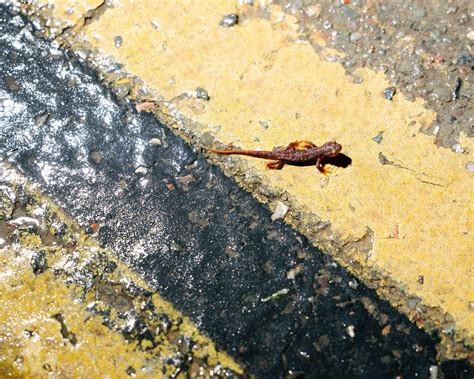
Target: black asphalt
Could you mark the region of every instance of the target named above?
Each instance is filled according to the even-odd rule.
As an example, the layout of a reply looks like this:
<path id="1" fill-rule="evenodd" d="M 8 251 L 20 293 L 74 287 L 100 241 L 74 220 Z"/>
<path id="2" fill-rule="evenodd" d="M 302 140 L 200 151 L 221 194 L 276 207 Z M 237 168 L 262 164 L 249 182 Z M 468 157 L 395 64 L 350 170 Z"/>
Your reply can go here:
<path id="1" fill-rule="evenodd" d="M 100 243 L 110 248 L 157 291 L 193 320 L 199 329 L 246 367 L 247 371 L 260 377 L 377 377 L 430 378 L 430 366 L 437 365 L 446 377 L 469 377 L 469 367 L 466 361 L 437 363 L 435 349 L 436 337 L 427 335 L 339 266 L 281 221 L 271 222 L 269 210 L 261 205 L 197 152 L 149 115 L 136 113 L 133 104 L 118 101 L 78 59 L 46 42 L 33 38 L 29 24 L 0 5 L 0 158 L 11 163 L 69 213 L 86 230 L 94 223 L 102 224 L 98 236 Z M 282 295 L 270 297 L 283 289 Z"/>

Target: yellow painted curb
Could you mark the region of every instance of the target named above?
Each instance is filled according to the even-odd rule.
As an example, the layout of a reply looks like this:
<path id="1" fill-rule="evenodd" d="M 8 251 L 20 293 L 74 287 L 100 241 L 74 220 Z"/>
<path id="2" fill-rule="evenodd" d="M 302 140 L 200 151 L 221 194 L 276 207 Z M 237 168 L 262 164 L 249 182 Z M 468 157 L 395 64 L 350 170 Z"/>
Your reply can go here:
<path id="1" fill-rule="evenodd" d="M 380 293 L 423 326 L 439 328 L 446 338 L 455 332 L 455 339 L 471 345 L 474 337 L 474 314 L 469 304 L 474 298 L 472 282 L 472 200 L 473 174 L 466 169 L 467 162 L 472 161 L 473 139 L 462 138 L 463 155 L 437 148 L 430 137 L 418 132 L 433 121 L 435 114 L 425 108 L 422 99 L 411 103 L 398 94 L 391 102 L 384 99 L 381 92 L 390 84 L 383 75 L 362 69 L 358 74 L 364 79 L 363 84 L 353 84 L 340 65 L 320 58 L 308 42 L 298 35 L 296 19 L 286 15 L 277 6 L 269 6 L 269 19 L 260 19 L 251 6 L 239 6 L 238 2 L 188 1 L 129 1 L 118 2 L 85 27 L 68 43 L 77 48 L 89 45 L 124 65 L 124 70 L 142 79 L 147 87 L 160 95 L 160 107 L 196 137 L 212 135 L 220 143 L 251 149 L 269 149 L 296 140 L 309 139 L 318 145 L 335 138 L 353 162 L 348 168 L 333 168 L 330 177 L 324 177 L 313 167 L 286 167 L 280 171 L 265 171 L 262 161 L 245 158 L 225 158 L 238 163 L 233 172 L 242 175 L 239 180 L 262 200 L 284 199 L 291 207 L 287 219 L 318 244 L 336 255 L 337 259 L 370 285 L 374 282 Z M 219 26 L 223 16 L 233 12 L 241 14 L 239 25 L 229 28 Z M 197 87 L 205 88 L 210 98 L 209 102 L 194 95 Z M 63 0 L 54 0 L 59 9 L 52 17 L 63 19 Z M 323 49 L 323 55 L 338 55 L 333 51 Z M 372 139 L 377 136 L 384 136 L 379 143 Z"/>

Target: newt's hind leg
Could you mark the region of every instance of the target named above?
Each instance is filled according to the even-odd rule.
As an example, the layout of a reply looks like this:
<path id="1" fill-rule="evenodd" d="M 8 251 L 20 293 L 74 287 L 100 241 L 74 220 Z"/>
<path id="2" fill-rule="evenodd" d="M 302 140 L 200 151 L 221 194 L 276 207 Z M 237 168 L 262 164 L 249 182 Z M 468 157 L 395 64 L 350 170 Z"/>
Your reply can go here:
<path id="1" fill-rule="evenodd" d="M 313 143 L 312 142 L 303 140 L 304 141 L 295 141 L 290 143 L 286 146 L 285 150 L 303 150 L 307 149 L 316 148 L 317 146 Z"/>
<path id="2" fill-rule="evenodd" d="M 278 170 L 282 169 L 284 165 L 284 162 L 279 160 L 277 161 L 271 161 L 266 163 L 266 167 L 269 169 Z"/>

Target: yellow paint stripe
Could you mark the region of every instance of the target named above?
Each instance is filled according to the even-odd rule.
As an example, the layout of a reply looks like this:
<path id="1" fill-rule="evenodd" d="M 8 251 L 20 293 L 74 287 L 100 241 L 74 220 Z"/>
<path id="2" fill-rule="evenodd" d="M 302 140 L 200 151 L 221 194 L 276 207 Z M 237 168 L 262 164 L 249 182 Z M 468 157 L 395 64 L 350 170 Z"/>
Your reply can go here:
<path id="1" fill-rule="evenodd" d="M 190 320 L 157 294 L 152 295 L 153 310 L 142 311 L 141 304 L 145 301 L 138 296 L 135 300 L 122 283 L 131 283 L 144 290 L 150 291 L 146 284 L 120 262 L 115 261 L 117 268 L 111 273 L 104 271 L 104 256 L 109 262 L 114 260 L 109 252 L 98 247 L 94 240 L 86 235 L 46 197 L 27 189 L 27 193 L 35 199 L 24 212 L 26 216 L 33 217 L 36 209 L 47 209 L 48 220 L 67 224 L 63 237 L 54 236 L 54 229 L 50 229 L 50 236 L 46 238 L 34 233 L 20 232 L 17 243 L 0 248 L 0 377 L 45 377 L 49 375 L 73 378 L 102 378 L 107 377 L 128 378 L 127 370 L 134 370 L 136 376 L 157 378 L 174 374 L 179 369 L 169 360 L 180 353 L 179 340 L 185 338 L 196 343 L 191 351 L 186 353 L 192 357 L 194 362 L 188 374 L 211 376 L 211 370 L 218 366 L 225 370 L 229 369 L 241 374 L 242 370 L 228 355 L 217 350 L 212 341 L 200 333 Z M 129 311 L 142 315 L 148 329 L 157 334 L 154 341 L 126 341 L 119 329 L 114 329 L 104 325 L 107 321 L 116 327 L 128 321 L 117 318 L 119 312 Z M 93 287 L 86 289 L 77 284 L 66 286 L 66 280 L 86 267 L 94 277 Z M 34 275 L 31 263 L 33 254 L 44 251 L 50 269 Z M 2 165 L 1 169 L 14 179 L 12 189 L 19 184 L 26 185 L 24 180 Z M 102 316 L 87 309 L 90 304 L 94 304 L 109 316 Z M 11 233 L 13 229 L 0 220 L 0 232 Z M 69 334 L 65 336 L 57 315 L 62 318 Z M 168 330 L 164 330 L 159 317 L 166 317 Z"/>
<path id="2" fill-rule="evenodd" d="M 345 169 L 336 168 L 329 178 L 322 177 L 311 167 L 287 167 L 278 172 L 264 170 L 261 161 L 236 158 L 242 164 L 234 170 L 245 174 L 242 182 L 251 189 L 254 173 L 264 184 L 254 189 L 258 196 L 285 193 L 292 208 L 287 219 L 324 247 L 335 253 L 340 261 L 367 281 L 377 274 L 379 284 L 397 284 L 396 294 L 419 297 L 424 305 L 436 310 L 438 327 L 452 316 L 456 324 L 456 338 L 465 340 L 474 336 L 474 317 L 467 304 L 474 299 L 471 285 L 472 205 L 469 188 L 473 188 L 473 175 L 464 168 L 472 157 L 473 141 L 464 137 L 461 141 L 466 153 L 461 155 L 435 146 L 432 138 L 417 131 L 434 121 L 435 113 L 424 108 L 423 101 L 408 102 L 399 94 L 390 103 L 380 95 L 389 84 L 382 74 L 363 69 L 357 74 L 365 79 L 362 84 L 353 84 L 340 65 L 320 59 L 308 42 L 298 40 L 297 20 L 271 5 L 271 20 L 255 18 L 250 7 L 237 8 L 237 3 L 205 1 L 161 1 L 159 7 L 152 1 L 131 1 L 122 1 L 84 29 L 78 40 L 80 45 L 89 44 L 123 64 L 126 70 L 144 80 L 147 86 L 167 100 L 173 100 L 170 110 L 174 116 L 186 117 L 192 133 L 211 132 L 217 140 L 245 148 L 270 148 L 299 139 L 307 139 L 319 144 L 334 138 L 344 146 L 344 152 L 352 158 L 352 165 Z M 244 16 L 237 27 L 224 28 L 218 25 L 224 15 L 236 11 Z M 203 86 L 210 95 L 210 102 L 182 95 L 193 91 Z M 114 39 L 119 34 L 124 41 L 120 48 L 115 48 Z M 371 139 L 383 131 L 384 139 L 378 144 Z M 401 297 L 388 295 L 396 306 Z M 383 157 L 392 164 L 381 165 Z M 380 293 L 391 292 L 381 287 Z M 427 312 L 423 317 L 436 317 Z M 335 54 L 326 49 L 324 54 Z"/>

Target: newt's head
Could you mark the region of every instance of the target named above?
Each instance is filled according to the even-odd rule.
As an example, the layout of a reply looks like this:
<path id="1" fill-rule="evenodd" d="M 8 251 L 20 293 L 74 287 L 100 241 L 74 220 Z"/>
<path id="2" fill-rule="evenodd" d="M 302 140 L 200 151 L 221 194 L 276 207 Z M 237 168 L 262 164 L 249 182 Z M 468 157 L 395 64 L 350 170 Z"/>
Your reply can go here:
<path id="1" fill-rule="evenodd" d="M 342 149 L 342 145 L 334 141 L 330 141 L 332 142 L 328 142 L 321 146 L 322 147 L 323 147 L 325 151 L 325 155 L 330 157 L 335 156 L 340 153 Z"/>

